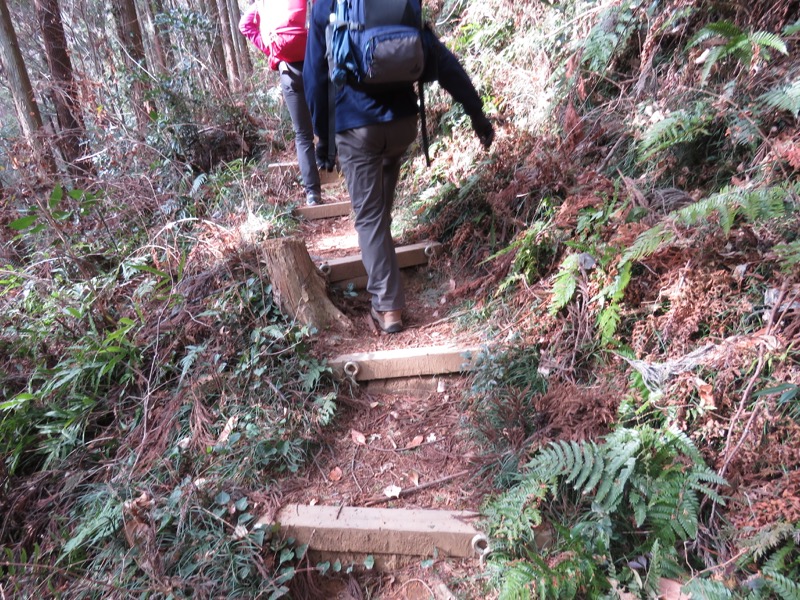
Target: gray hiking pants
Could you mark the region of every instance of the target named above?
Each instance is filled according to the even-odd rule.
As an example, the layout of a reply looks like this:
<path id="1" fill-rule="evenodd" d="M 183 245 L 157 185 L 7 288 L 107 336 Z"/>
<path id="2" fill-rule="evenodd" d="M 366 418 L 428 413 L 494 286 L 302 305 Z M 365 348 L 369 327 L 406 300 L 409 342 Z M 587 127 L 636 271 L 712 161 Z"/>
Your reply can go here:
<path id="1" fill-rule="evenodd" d="M 319 173 L 316 164 L 313 127 L 311 117 L 305 97 L 302 75 L 303 62 L 291 63 L 282 62 L 279 64 L 280 82 L 283 96 L 292 121 L 295 137 L 296 152 L 303 184 L 306 194 L 313 193 L 319 197 L 321 190 Z"/>
<path id="2" fill-rule="evenodd" d="M 337 149 L 355 215 L 355 226 L 362 255 L 362 260 L 368 275 L 367 291 L 372 294 L 372 304 L 375 309 L 381 311 L 404 309 L 405 299 L 395 249 L 391 234 L 391 211 L 403 155 L 417 135 L 417 116 L 395 121 L 347 130 L 336 134 Z"/>

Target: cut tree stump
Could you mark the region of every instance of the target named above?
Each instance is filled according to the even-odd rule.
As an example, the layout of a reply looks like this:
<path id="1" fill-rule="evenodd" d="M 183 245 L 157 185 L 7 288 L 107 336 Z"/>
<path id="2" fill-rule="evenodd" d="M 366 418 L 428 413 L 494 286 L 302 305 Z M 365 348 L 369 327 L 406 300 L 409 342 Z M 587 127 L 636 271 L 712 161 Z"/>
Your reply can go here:
<path id="1" fill-rule="evenodd" d="M 310 257 L 304 241 L 294 237 L 267 240 L 264 245 L 264 254 L 267 270 L 276 300 L 282 311 L 302 324 L 315 327 L 320 330 L 336 327 L 342 329 L 352 329 L 352 324 L 348 318 L 335 307 L 328 297 L 325 281 Z"/>

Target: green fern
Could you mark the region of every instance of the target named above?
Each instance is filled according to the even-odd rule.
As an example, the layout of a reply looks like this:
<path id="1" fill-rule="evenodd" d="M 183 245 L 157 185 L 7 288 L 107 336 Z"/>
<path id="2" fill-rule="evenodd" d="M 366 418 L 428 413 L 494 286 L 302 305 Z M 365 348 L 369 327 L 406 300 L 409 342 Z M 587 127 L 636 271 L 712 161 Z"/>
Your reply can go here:
<path id="1" fill-rule="evenodd" d="M 608 578 L 611 569 L 630 573 L 632 557 L 649 554 L 646 589 L 667 572 L 673 577 L 680 572 L 675 543 L 696 538 L 699 527 L 701 496 L 725 503 L 713 487 L 725 485 L 725 481 L 706 465 L 701 455 L 690 439 L 681 431 L 661 431 L 648 428 L 632 429 L 622 428 L 605 437 L 601 444 L 591 441 L 560 441 L 551 443 L 532 458 L 516 486 L 489 504 L 486 511 L 492 536 L 500 535 L 505 548 L 516 538 L 508 533 L 524 537 L 530 528 L 526 509 L 536 506 L 536 521 L 541 520 L 549 496 L 573 503 L 582 516 L 572 528 L 562 530 L 563 545 L 551 550 L 563 557 L 567 547 L 578 557 L 596 557 L 589 561 L 595 570 L 602 564 Z M 528 560 L 526 583 L 542 580 L 555 581 L 556 587 L 565 583 L 566 571 L 552 572 L 531 560 L 533 540 L 527 535 L 529 542 L 512 548 L 516 556 Z M 612 538 L 617 546 L 627 548 L 632 556 L 617 556 L 597 561 L 610 552 Z"/>
<path id="2" fill-rule="evenodd" d="M 712 214 L 717 213 L 721 216 L 720 223 L 726 235 L 730 232 L 736 217 L 741 213 L 748 222 L 754 223 L 780 217 L 786 214 L 785 201 L 797 186 L 791 186 L 787 184 L 753 189 L 745 189 L 734 187 L 727 187 L 710 197 L 684 207 L 672 215 L 677 222 L 688 227 L 706 222 Z"/>
<path id="3" fill-rule="evenodd" d="M 708 126 L 713 119 L 713 114 L 705 103 L 698 103 L 689 110 L 683 109 L 674 111 L 663 119 L 652 124 L 648 129 L 644 131 L 638 145 L 639 159 L 642 162 L 649 160 L 655 155 L 678 145 L 692 142 L 704 135 L 708 134 Z"/>
<path id="4" fill-rule="evenodd" d="M 618 327 L 621 320 L 621 303 L 626 289 L 631 279 L 631 263 L 627 261 L 620 263 L 620 270 L 612 285 L 604 292 L 610 296 L 608 302 L 599 313 L 597 322 L 602 344 L 606 345 L 610 343 Z"/>
<path id="5" fill-rule="evenodd" d="M 726 587 L 724 583 L 708 579 L 701 579 L 697 578 L 682 587 L 681 592 L 691 597 L 706 600 L 730 600 L 733 596 L 731 590 Z"/>
<path id="6" fill-rule="evenodd" d="M 623 254 L 620 260 L 621 265 L 629 262 L 638 261 L 654 254 L 663 246 L 676 238 L 676 233 L 665 223 L 660 223 L 641 233 L 627 250 Z"/>
<path id="7" fill-rule="evenodd" d="M 787 85 L 782 85 L 772 89 L 761 95 L 758 99 L 763 105 L 771 109 L 786 111 L 790 112 L 796 119 L 800 114 L 800 78 Z"/>
<path id="8" fill-rule="evenodd" d="M 549 309 L 550 314 L 555 314 L 569 303 L 577 288 L 579 269 L 579 257 L 576 253 L 568 256 L 564 260 L 559 271 L 555 276 L 553 286 L 551 303 Z"/>
<path id="9" fill-rule="evenodd" d="M 531 587 L 537 577 L 537 573 L 533 566 L 525 562 L 517 562 L 508 564 L 503 573 L 503 580 L 498 599 L 501 600 L 528 600 L 531 596 Z"/>
<path id="10" fill-rule="evenodd" d="M 796 33 L 800 32 L 800 19 L 793 24 L 785 26 L 781 34 L 785 37 L 789 37 L 796 34 Z"/>
<path id="11" fill-rule="evenodd" d="M 768 568 L 764 568 L 763 572 L 766 577 L 765 580 L 767 586 L 773 591 L 783 600 L 800 600 L 800 584 L 779 573 L 774 570 Z"/>
<path id="12" fill-rule="evenodd" d="M 583 41 L 581 59 L 584 66 L 593 73 L 605 73 L 619 51 L 624 49 L 631 36 L 636 32 L 639 22 L 637 11 L 641 2 L 637 0 L 627 0 L 611 7 L 599 17 L 597 23 Z"/>
<path id="13" fill-rule="evenodd" d="M 790 544 L 800 545 L 800 524 L 777 523 L 769 527 L 760 530 L 751 538 L 746 541 L 745 546 L 748 550 L 748 557 L 752 557 L 754 561 L 761 561 L 768 555 L 787 542 Z"/>
<path id="14" fill-rule="evenodd" d="M 784 54 L 788 53 L 785 42 L 776 34 L 764 31 L 750 32 L 745 32 L 729 21 L 721 21 L 706 25 L 689 43 L 687 48 L 693 48 L 705 42 L 719 40 L 718 44 L 710 48 L 704 62 L 701 82 L 705 83 L 712 69 L 717 63 L 726 58 L 731 57 L 749 66 L 756 54 L 768 61 L 770 57 L 769 51 L 773 50 Z"/>

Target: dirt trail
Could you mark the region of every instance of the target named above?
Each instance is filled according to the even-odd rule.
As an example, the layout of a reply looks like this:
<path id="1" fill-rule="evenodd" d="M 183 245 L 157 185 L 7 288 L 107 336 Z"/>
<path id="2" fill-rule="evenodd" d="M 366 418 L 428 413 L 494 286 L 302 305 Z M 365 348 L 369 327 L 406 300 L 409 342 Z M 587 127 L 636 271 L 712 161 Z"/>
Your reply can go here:
<path id="1" fill-rule="evenodd" d="M 381 384 L 343 385 L 340 394 L 340 411 L 334 426 L 325 430 L 320 450 L 302 477 L 292 480 L 291 489 L 283 489 L 282 503 L 460 510 L 479 510 L 487 487 L 478 481 L 474 460 L 476 448 L 463 427 L 463 379 L 458 376 L 427 377 Z M 370 296 L 365 290 L 331 291 L 332 300 L 356 325 L 351 336 L 320 335 L 315 344 L 315 354 L 328 358 L 347 353 L 430 346 L 480 345 L 479 334 L 459 329 L 446 295 L 455 285 L 445 272 L 446 260 L 441 257 L 424 266 L 402 270 L 407 299 L 403 331 L 389 336 L 378 329 L 369 316 Z M 436 561 L 431 565 L 422 559 L 410 562 L 407 568 L 382 578 L 380 598 L 428 598 L 443 594 L 442 579 L 457 571 L 464 580 L 477 565 L 477 561 Z M 351 216 L 302 221 L 300 232 L 314 261 L 357 255 L 359 251 Z M 324 202 L 335 202 L 349 199 L 343 183 L 325 187 Z M 402 490 L 401 498 L 389 498 L 384 491 L 393 486 Z M 339 590 L 335 597 L 348 598 L 345 591 Z"/>

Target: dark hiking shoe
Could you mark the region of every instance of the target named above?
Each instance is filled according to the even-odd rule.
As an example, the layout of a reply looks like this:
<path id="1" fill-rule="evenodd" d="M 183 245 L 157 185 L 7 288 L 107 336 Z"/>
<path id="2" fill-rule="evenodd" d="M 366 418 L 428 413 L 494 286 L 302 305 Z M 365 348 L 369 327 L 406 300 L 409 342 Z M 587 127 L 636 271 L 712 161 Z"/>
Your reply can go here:
<path id="1" fill-rule="evenodd" d="M 319 194 L 312 192 L 307 195 L 306 200 L 306 206 L 314 206 L 322 204 L 321 197 Z"/>
<path id="2" fill-rule="evenodd" d="M 400 331 L 403 329 L 403 325 L 401 315 L 402 310 L 378 311 L 373 307 L 371 310 L 371 316 L 382 330 L 387 333 L 395 333 Z"/>

